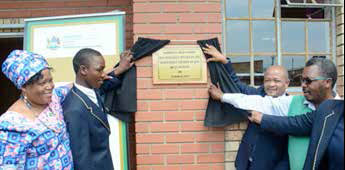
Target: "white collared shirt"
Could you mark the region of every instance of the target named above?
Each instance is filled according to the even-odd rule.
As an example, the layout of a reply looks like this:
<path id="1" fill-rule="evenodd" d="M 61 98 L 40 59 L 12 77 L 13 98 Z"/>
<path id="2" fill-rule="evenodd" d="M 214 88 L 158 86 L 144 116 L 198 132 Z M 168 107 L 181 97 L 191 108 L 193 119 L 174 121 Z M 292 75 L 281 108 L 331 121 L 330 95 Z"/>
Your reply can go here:
<path id="1" fill-rule="evenodd" d="M 293 96 L 282 96 L 278 97 L 266 96 L 263 97 L 258 95 L 247 95 L 239 93 L 225 93 L 222 97 L 221 101 L 227 103 L 229 103 L 233 105 L 237 108 L 243 109 L 246 110 L 254 110 L 260 112 L 264 114 L 282 116 L 287 116 L 288 114 L 289 108 L 293 98 Z M 314 111 L 316 108 L 314 104 L 306 100 L 304 103 L 309 108 Z M 339 95 L 337 93 L 334 99 L 338 99 L 337 100 L 341 99 Z"/>
<path id="2" fill-rule="evenodd" d="M 85 94 L 88 98 L 98 106 L 99 106 L 98 103 L 97 97 L 94 89 L 91 89 L 83 86 L 76 83 L 74 83 L 75 87 Z"/>

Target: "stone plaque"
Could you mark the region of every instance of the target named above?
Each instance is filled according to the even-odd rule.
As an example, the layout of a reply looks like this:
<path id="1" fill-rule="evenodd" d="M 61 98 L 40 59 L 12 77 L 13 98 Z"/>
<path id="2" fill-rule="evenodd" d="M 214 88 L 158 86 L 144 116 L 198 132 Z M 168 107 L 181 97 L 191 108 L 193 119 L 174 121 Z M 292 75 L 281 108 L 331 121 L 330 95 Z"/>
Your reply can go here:
<path id="1" fill-rule="evenodd" d="M 153 54 L 153 84 L 188 84 L 203 83 L 207 83 L 207 69 L 206 60 L 203 53 L 201 49 L 198 45 L 168 45 Z"/>

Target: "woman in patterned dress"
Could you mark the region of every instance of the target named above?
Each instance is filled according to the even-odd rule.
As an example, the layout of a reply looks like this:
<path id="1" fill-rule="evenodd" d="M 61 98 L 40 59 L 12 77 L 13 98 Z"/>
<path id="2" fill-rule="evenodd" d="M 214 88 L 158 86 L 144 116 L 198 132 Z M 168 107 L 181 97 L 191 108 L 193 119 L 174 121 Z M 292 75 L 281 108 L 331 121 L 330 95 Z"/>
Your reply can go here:
<path id="1" fill-rule="evenodd" d="M 43 56 L 26 51 L 14 50 L 8 57 L 2 65 L 2 70 L 6 77 L 10 79 L 17 88 L 21 90 L 21 96 L 0 118 L 0 170 L 7 169 L 73 169 L 73 163 L 69 138 L 63 118 L 61 103 L 69 89 L 65 87 L 54 89 L 54 85 L 50 71 L 51 69 Z"/>

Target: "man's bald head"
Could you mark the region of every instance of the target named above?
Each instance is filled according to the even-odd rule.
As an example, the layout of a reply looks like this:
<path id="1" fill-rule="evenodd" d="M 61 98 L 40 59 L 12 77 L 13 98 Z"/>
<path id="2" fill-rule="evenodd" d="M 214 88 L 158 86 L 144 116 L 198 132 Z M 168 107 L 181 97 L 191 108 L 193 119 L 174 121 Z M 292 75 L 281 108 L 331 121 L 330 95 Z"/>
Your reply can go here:
<path id="1" fill-rule="evenodd" d="M 266 70 L 265 75 L 268 74 L 274 73 L 279 74 L 286 80 L 289 80 L 288 72 L 285 68 L 285 67 L 277 65 L 273 65 L 275 66 L 271 66 Z"/>
<path id="2" fill-rule="evenodd" d="M 288 87 L 290 82 L 288 77 L 288 73 L 286 69 L 282 66 L 270 66 L 266 71 L 264 75 L 264 84 L 265 92 L 270 96 L 277 97 L 283 95 Z"/>

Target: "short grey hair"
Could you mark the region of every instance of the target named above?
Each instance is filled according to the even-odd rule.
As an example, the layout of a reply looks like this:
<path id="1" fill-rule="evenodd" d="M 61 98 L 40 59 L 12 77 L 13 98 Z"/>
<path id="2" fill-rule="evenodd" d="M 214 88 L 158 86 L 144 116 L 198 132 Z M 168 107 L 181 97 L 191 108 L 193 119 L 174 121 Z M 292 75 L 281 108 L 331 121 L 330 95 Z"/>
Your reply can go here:
<path id="1" fill-rule="evenodd" d="M 335 84 L 336 83 L 338 74 L 337 69 L 334 63 L 330 60 L 323 56 L 314 56 L 314 57 L 307 61 L 306 65 L 305 66 L 307 67 L 315 65 L 320 69 L 321 76 L 325 77 L 326 78 L 331 78 L 332 80 L 332 88 L 334 88 Z"/>

